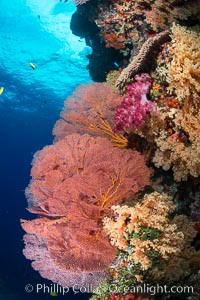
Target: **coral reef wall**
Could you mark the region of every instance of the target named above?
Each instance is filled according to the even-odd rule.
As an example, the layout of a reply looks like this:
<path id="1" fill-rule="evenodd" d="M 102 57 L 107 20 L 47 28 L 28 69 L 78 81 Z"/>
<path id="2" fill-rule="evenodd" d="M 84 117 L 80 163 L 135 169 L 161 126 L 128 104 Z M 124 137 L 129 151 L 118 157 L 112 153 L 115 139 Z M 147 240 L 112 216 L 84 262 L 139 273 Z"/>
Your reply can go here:
<path id="1" fill-rule="evenodd" d="M 85 38 L 87 44 L 92 48 L 88 68 L 90 75 L 95 82 L 81 85 L 66 100 L 59 119 L 53 128 L 54 143 L 35 153 L 31 174 L 32 178 L 26 192 L 30 212 L 37 216 L 32 220 L 21 220 L 21 224 L 26 233 L 24 237 L 25 248 L 24 255 L 32 261 L 33 268 L 39 271 L 42 276 L 62 285 L 73 285 L 77 280 L 81 284 L 91 283 L 97 287 L 91 299 L 95 300 L 116 299 L 151 299 L 160 300 L 197 299 L 199 294 L 198 285 L 194 284 L 195 279 L 199 279 L 200 261 L 200 93 L 200 38 L 199 31 L 200 1 L 182 1 L 100 0 L 89 1 L 75 1 L 77 10 L 72 17 L 71 28 L 75 34 Z M 157 291 L 153 294 L 145 290 L 138 292 L 131 290 L 131 286 L 141 284 L 167 286 L 169 294 Z M 179 294 L 179 287 L 185 287 L 190 281 L 194 290 Z M 115 293 L 110 287 L 116 285 Z"/>

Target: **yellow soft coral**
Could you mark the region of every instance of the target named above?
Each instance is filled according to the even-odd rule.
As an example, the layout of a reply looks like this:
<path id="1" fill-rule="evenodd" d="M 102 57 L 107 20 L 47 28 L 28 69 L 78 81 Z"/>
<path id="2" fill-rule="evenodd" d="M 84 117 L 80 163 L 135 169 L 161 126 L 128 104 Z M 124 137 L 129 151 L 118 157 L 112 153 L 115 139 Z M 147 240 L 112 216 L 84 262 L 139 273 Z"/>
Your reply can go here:
<path id="1" fill-rule="evenodd" d="M 144 195 L 144 200 L 133 207 L 123 206 L 113 206 L 114 217 L 105 217 L 103 221 L 104 223 L 104 230 L 110 238 L 111 244 L 117 246 L 119 250 L 128 253 L 128 260 L 131 264 L 133 261 L 135 265 L 140 268 L 140 273 L 135 275 L 145 275 L 147 270 L 153 280 L 159 275 L 159 279 L 168 278 L 174 271 L 174 264 L 178 270 L 180 261 L 180 267 L 184 264 L 186 265 L 186 269 L 182 270 L 177 277 L 185 276 L 190 270 L 189 258 L 193 256 L 195 251 L 190 245 L 191 242 L 195 235 L 195 231 L 191 222 L 184 216 L 177 216 L 171 219 L 170 214 L 176 210 L 171 198 L 164 193 L 160 194 L 154 191 L 153 193 Z M 162 267 L 162 271 L 158 271 L 154 260 L 155 256 L 152 254 L 156 255 Z M 198 258 L 200 255 L 198 251 Z"/>
<path id="2" fill-rule="evenodd" d="M 172 58 L 171 62 L 167 63 L 168 71 L 168 81 L 170 86 L 170 90 L 175 90 L 177 96 L 179 100 L 188 101 L 196 107 L 198 107 L 200 100 L 200 41 L 199 26 L 194 29 L 190 29 L 177 25 L 173 24 L 172 29 L 171 27 L 172 33 L 171 37 L 172 39 L 172 45 L 168 48 L 169 54 Z"/>
<path id="3" fill-rule="evenodd" d="M 161 167 L 165 170 L 173 169 L 174 177 L 175 181 L 187 180 L 189 176 L 196 177 L 200 177 L 200 40 L 199 27 L 194 27 L 193 29 L 189 29 L 182 26 L 173 24 L 171 31 L 172 42 L 164 46 L 162 51 L 159 55 L 157 61 L 157 68 L 153 75 L 155 82 L 153 86 L 157 84 L 161 85 L 157 98 L 159 113 L 156 117 L 158 122 L 149 122 L 147 130 L 143 132 L 145 137 L 154 147 L 155 151 L 152 160 L 156 167 Z M 162 86 L 165 81 L 168 89 Z M 152 94 L 154 98 L 154 91 L 152 88 Z"/>
<path id="4" fill-rule="evenodd" d="M 155 138 L 157 147 L 153 160 L 153 161 L 157 167 L 162 166 L 164 170 L 168 170 L 172 167 L 174 174 L 174 178 L 176 181 L 187 180 L 188 176 L 196 177 L 200 176 L 200 118 L 200 111 L 195 115 L 190 112 L 186 112 L 179 110 L 176 115 L 174 121 L 176 125 L 177 131 L 169 137 L 168 133 L 165 131 L 163 131 Z M 187 133 L 187 141 L 183 142 L 180 138 L 180 134 L 179 129 L 183 132 Z"/>

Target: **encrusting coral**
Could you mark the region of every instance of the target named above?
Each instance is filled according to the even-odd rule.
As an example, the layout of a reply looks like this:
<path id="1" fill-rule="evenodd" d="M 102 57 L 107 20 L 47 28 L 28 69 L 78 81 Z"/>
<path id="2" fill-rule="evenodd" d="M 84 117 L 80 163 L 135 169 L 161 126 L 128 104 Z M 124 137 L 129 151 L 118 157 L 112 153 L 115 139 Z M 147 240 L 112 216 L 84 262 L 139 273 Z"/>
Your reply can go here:
<path id="1" fill-rule="evenodd" d="M 106 45 L 106 47 L 111 47 L 125 53 L 130 52 L 131 47 L 133 47 L 135 54 L 137 53 L 146 39 L 146 36 L 148 32 L 158 33 L 169 28 L 173 22 L 185 24 L 191 20 L 195 23 L 199 23 L 200 1 L 190 0 L 183 1 L 171 0 L 167 1 L 161 0 L 134 0 L 136 1 L 128 0 L 125 1 L 121 0 L 100 0 L 94 4 L 94 8 L 92 12 L 91 19 L 95 20 L 96 23 L 100 29 L 100 34 Z"/>
<path id="2" fill-rule="evenodd" d="M 170 0 L 166 1 L 162 0 L 157 0 L 153 1 L 153 0 L 144 1 L 140 0 L 135 1 L 141 4 L 145 2 L 149 4 L 150 5 L 150 9 L 146 9 L 145 11 L 146 21 L 151 25 L 152 29 L 156 31 L 168 28 L 173 22 L 180 23 L 186 22 L 188 19 L 192 19 L 198 23 L 199 22 L 200 2 L 198 1 L 193 1 L 187 0 L 183 1 L 179 0 Z"/>
<path id="3" fill-rule="evenodd" d="M 116 249 L 110 245 L 108 239 L 102 231 L 101 221 L 104 215 L 108 215 L 112 204 L 121 202 L 125 200 L 135 198 L 138 191 L 143 189 L 149 182 L 150 171 L 145 165 L 143 157 L 138 153 L 130 149 L 121 150 L 113 147 L 107 139 L 99 137 L 94 137 L 87 135 L 71 134 L 35 154 L 31 172 L 32 180 L 25 192 L 29 202 L 29 211 L 41 217 L 31 221 L 22 221 L 22 227 L 29 235 L 24 237 L 26 246 L 24 253 L 27 258 L 34 260 L 33 267 L 41 272 L 42 276 L 62 285 L 73 285 L 76 281 L 76 274 L 84 283 L 97 283 L 105 274 L 105 269 L 114 258 Z M 55 270 L 61 269 L 59 273 Z M 106 248 L 106 257 L 104 252 Z M 34 255 L 36 250 L 38 254 Z M 47 268 L 45 263 L 49 264 Z"/>

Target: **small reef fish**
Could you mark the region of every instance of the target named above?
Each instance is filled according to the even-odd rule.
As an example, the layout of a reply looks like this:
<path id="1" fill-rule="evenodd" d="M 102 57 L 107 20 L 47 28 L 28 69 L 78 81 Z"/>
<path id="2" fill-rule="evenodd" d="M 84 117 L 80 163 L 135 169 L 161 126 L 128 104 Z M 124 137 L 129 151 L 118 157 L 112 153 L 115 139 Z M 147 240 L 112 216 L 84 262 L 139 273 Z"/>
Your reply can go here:
<path id="1" fill-rule="evenodd" d="M 3 93 L 4 89 L 4 87 L 0 87 L 0 95 Z"/>
<path id="2" fill-rule="evenodd" d="M 33 70 L 34 69 L 37 67 L 31 62 L 29 64 Z"/>

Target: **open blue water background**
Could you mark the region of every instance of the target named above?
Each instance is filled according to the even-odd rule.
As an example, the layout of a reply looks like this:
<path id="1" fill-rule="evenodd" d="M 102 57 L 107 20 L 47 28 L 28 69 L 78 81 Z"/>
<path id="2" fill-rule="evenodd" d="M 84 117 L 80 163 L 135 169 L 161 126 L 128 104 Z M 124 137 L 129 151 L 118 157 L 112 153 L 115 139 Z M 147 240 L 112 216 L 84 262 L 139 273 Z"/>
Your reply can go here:
<path id="1" fill-rule="evenodd" d="M 27 204 L 24 195 L 24 190 L 30 179 L 29 175 L 33 153 L 47 144 L 52 144 L 52 128 L 58 117 L 64 101 L 72 92 L 77 85 L 91 81 L 86 69 L 87 63 L 86 55 L 91 51 L 85 45 L 84 41 L 72 35 L 69 26 L 71 16 L 76 8 L 71 1 L 65 3 L 52 0 L 0 0 L 0 87 L 4 87 L 4 91 L 0 97 L 0 223 L 1 227 L 0 248 L 0 300 L 13 299 L 17 300 L 52 299 L 52 296 L 43 293 L 39 294 L 35 292 L 26 293 L 24 289 L 26 284 L 30 284 L 34 286 L 38 283 L 50 285 L 50 281 L 45 280 L 35 271 L 31 267 L 31 262 L 25 259 L 22 253 L 23 245 L 22 237 L 23 231 L 20 226 L 20 218 L 28 219 L 32 217 L 26 210 Z M 65 297 L 59 296 L 55 299 L 88 299 L 89 295 L 68 293 Z M 30 66 L 30 61 L 37 67 L 33 70 Z"/>

